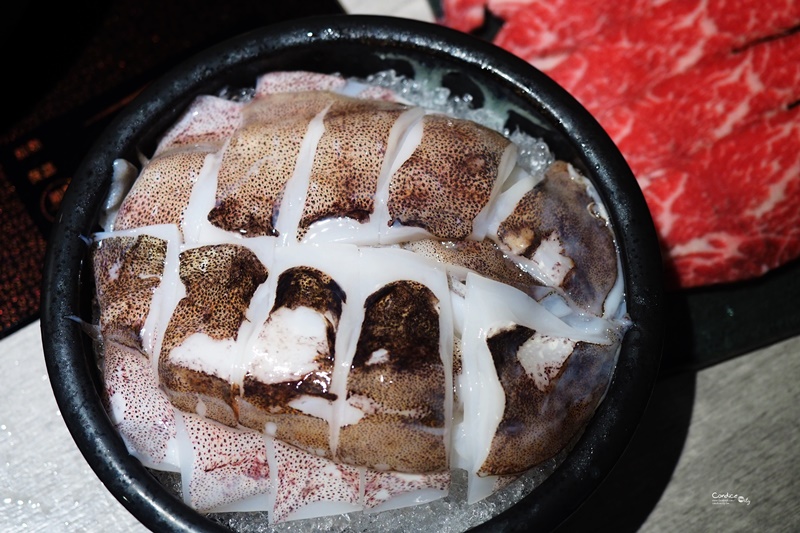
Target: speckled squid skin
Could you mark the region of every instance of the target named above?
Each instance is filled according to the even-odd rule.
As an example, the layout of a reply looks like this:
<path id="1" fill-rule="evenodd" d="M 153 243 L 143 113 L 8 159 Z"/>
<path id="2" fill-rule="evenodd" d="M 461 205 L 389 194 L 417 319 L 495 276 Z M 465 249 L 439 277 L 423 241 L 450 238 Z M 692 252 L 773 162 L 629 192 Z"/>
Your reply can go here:
<path id="1" fill-rule="evenodd" d="M 262 436 L 257 433 L 222 426 L 192 413 L 182 413 L 183 427 L 191 447 L 193 459 L 191 465 L 184 474 L 188 479 L 188 490 L 191 506 L 206 513 L 219 506 L 232 503 L 247 497 L 267 494 L 271 488 L 270 469 L 266 444 Z M 230 446 L 230 442 L 236 442 L 236 446 Z"/>
<path id="2" fill-rule="evenodd" d="M 352 466 L 334 463 L 325 458 L 306 453 L 292 446 L 275 441 L 275 455 L 277 467 L 277 479 L 281 490 L 276 492 L 272 518 L 276 522 L 285 521 L 291 513 L 308 504 L 318 502 L 339 502 L 348 503 L 357 508 L 360 502 L 360 474 L 358 469 Z"/>
<path id="3" fill-rule="evenodd" d="M 96 288 L 96 296 L 100 314 L 99 321 L 102 335 L 104 339 L 117 342 L 139 350 L 143 349 L 142 329 L 149 312 L 154 292 L 161 282 L 166 254 L 167 244 L 164 240 L 147 235 L 110 237 L 93 245 L 92 259 Z"/>
<path id="4" fill-rule="evenodd" d="M 374 197 L 388 147 L 391 129 L 401 114 L 408 110 L 408 106 L 392 102 L 374 101 L 337 96 L 323 118 L 325 132 L 318 143 L 311 172 L 308 191 L 300 224 L 299 238 L 303 236 L 303 230 L 318 220 L 339 216 L 351 218 L 361 222 L 367 221 L 374 212 Z"/>
<path id="5" fill-rule="evenodd" d="M 252 101 L 244 108 L 242 125 L 235 131 L 223 156 L 218 177 L 216 205 L 208 215 L 208 221 L 224 230 L 238 232 L 248 237 L 268 235 L 276 236 L 275 220 L 278 215 L 284 188 L 294 173 L 303 140 L 311 120 L 331 104 L 334 96 L 331 92 L 315 92 L 267 94 Z"/>
<path id="6" fill-rule="evenodd" d="M 230 137 L 240 123 L 243 103 L 208 95 L 201 95 L 195 99 L 177 123 L 164 134 L 157 147 L 154 158 L 166 152 L 187 149 L 198 149 L 204 151 L 212 151 L 222 146 Z"/>
<path id="7" fill-rule="evenodd" d="M 503 154 L 512 142 L 499 133 L 470 121 L 457 119 L 442 115 L 430 114 L 423 117 L 423 133 L 421 143 L 390 179 L 388 204 L 390 224 L 397 222 L 407 226 L 424 227 L 436 238 L 458 240 L 468 238 L 473 231 L 472 222 L 489 201 L 495 186 Z"/>
<path id="8" fill-rule="evenodd" d="M 364 487 L 364 506 L 368 509 L 374 508 L 389 501 L 393 496 L 411 492 L 421 489 L 434 489 L 446 492 L 450 488 L 451 477 L 450 472 L 437 472 L 420 475 L 409 475 L 398 472 L 381 472 L 368 469 L 365 474 Z"/>
<path id="9" fill-rule="evenodd" d="M 403 244 L 404 248 L 447 264 L 456 266 L 476 272 L 486 277 L 515 287 L 529 294 L 532 288 L 542 285 L 537 279 L 510 261 L 496 243 L 488 239 L 477 241 L 473 240 L 445 241 L 430 239 L 423 239 Z"/>
<path id="10" fill-rule="evenodd" d="M 593 213 L 595 202 L 588 194 L 584 185 L 572 178 L 567 162 L 557 161 L 547 169 L 544 179 L 522 198 L 511 215 L 500 224 L 497 235 L 499 241 L 511 249 L 521 250 L 518 255 L 530 258 L 545 238 L 555 233 L 564 249 L 565 253 L 575 264 L 562 283 L 562 287 L 576 304 L 592 313 L 602 313 L 602 304 L 617 279 L 617 260 L 613 237 L 605 220 Z"/>
<path id="11" fill-rule="evenodd" d="M 445 373 L 439 350 L 439 302 L 427 287 L 413 281 L 401 281 L 390 284 L 368 297 L 365 303 L 365 316 L 347 383 L 348 401 L 364 400 L 372 406 L 359 422 L 342 428 L 337 448 L 337 459 L 346 463 L 393 471 L 425 473 L 445 470 L 448 466 L 444 432 L 445 424 L 444 390 L 445 386 Z"/>
<path id="12" fill-rule="evenodd" d="M 503 415 L 491 444 L 489 455 L 479 471 L 480 475 L 510 475 L 519 474 L 554 456 L 571 442 L 586 424 L 605 393 L 616 362 L 617 343 L 606 346 L 581 342 L 576 343 L 565 363 L 556 369 L 556 374 L 544 389 L 538 387 L 519 362 L 517 354 L 521 346 L 534 335 L 535 331 L 522 326 L 515 326 L 487 338 L 496 370 L 506 395 Z"/>
<path id="13" fill-rule="evenodd" d="M 184 367 L 173 363 L 170 358 L 170 352 L 192 335 L 203 334 L 215 340 L 236 339 L 251 298 L 257 287 L 267 279 L 267 270 L 250 250 L 242 245 L 207 245 L 181 253 L 180 278 L 186 288 L 186 295 L 178 304 L 166 329 L 158 363 L 159 380 L 174 404 L 184 411 L 195 412 L 199 398 L 206 404 L 208 417 L 230 426 L 237 426 L 233 396 L 238 393 L 232 386 L 227 375 L 218 376 L 206 371 Z"/>
<path id="14" fill-rule="evenodd" d="M 310 308 L 323 316 L 326 323 L 326 344 L 318 348 L 318 353 L 314 360 L 315 368 L 297 380 L 289 380 L 276 383 L 264 383 L 250 372 L 245 375 L 241 395 L 235 398 L 239 424 L 263 432 L 269 423 L 274 425 L 276 438 L 305 450 L 327 457 L 332 457 L 329 442 L 329 426 L 327 421 L 305 413 L 288 405 L 291 401 L 302 396 L 311 396 L 333 402 L 337 396 L 329 391 L 335 356 L 335 338 L 343 304 L 346 299 L 344 292 L 329 275 L 310 267 L 294 267 L 280 274 L 271 315 L 282 309 Z M 304 332 L 287 332 L 286 334 L 302 335 Z"/>
<path id="15" fill-rule="evenodd" d="M 181 227 L 184 221 L 184 211 L 188 205 L 192 189 L 206 162 L 206 157 L 213 151 L 211 150 L 179 150 L 166 153 L 151 159 L 145 166 L 121 205 L 114 223 L 115 230 L 122 230 L 157 224 L 174 224 Z"/>

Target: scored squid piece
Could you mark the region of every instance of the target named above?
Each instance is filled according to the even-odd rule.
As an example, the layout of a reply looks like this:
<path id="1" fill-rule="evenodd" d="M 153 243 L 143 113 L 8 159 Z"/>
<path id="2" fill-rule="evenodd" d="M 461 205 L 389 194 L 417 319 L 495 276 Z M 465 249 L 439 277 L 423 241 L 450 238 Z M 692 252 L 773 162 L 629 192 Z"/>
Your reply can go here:
<path id="1" fill-rule="evenodd" d="M 223 145 L 230 137 L 240 124 L 242 116 L 243 103 L 209 95 L 201 95 L 194 100 L 176 123 L 162 136 L 154 154 L 154 157 L 169 151 L 177 149 L 197 149 L 201 151 L 213 151 Z"/>
<path id="2" fill-rule="evenodd" d="M 257 325 L 244 351 L 241 393 L 236 399 L 240 423 L 320 456 L 331 457 L 330 440 L 330 422 L 332 418 L 332 403 L 337 397 L 331 390 L 334 362 L 339 344 L 337 335 L 347 298 L 346 283 L 352 284 L 351 265 L 358 258 L 355 247 L 335 246 L 278 247 L 272 269 L 272 278 L 265 288 L 265 294 L 254 297 L 253 306 L 268 311 L 268 315 L 253 314 L 252 319 Z M 336 280 L 344 280 L 344 287 Z"/>
<path id="3" fill-rule="evenodd" d="M 442 240 L 481 239 L 485 235 L 491 203 L 514 167 L 517 156 L 516 146 L 498 132 L 470 121 L 432 113 L 423 117 L 419 142 L 409 157 L 402 162 L 390 178 L 387 201 L 388 215 L 388 226 L 382 231 L 381 242 L 387 244 L 431 235 Z"/>
<path id="4" fill-rule="evenodd" d="M 177 423 L 180 451 L 183 500 L 201 512 L 243 511 L 263 511 L 269 509 L 269 498 L 273 484 L 273 469 L 270 464 L 267 444 L 263 436 L 257 432 L 228 427 L 191 413 L 182 413 L 177 416 Z"/>
<path id="5" fill-rule="evenodd" d="M 204 169 L 210 150 L 174 150 L 155 157 L 146 163 L 121 205 L 113 222 L 113 230 L 121 230 L 156 224 L 174 224 L 183 228 L 185 214 L 194 186 Z"/>
<path id="6" fill-rule="evenodd" d="M 236 342 L 243 325 L 247 328 L 246 313 L 254 292 L 267 278 L 267 270 L 251 250 L 241 245 L 221 244 L 188 249 L 180 254 L 180 278 L 185 287 L 186 296 L 179 301 L 169 321 L 158 359 L 158 372 L 161 383 L 174 405 L 184 411 L 197 413 L 230 426 L 237 426 L 233 396 L 239 392 L 232 380 L 233 365 L 239 360 Z"/>
<path id="7" fill-rule="evenodd" d="M 517 146 L 492 129 L 414 107 L 393 94 L 332 75 L 271 72 L 258 80 L 254 98 L 248 104 L 200 97 L 167 134 L 118 209 L 111 232 L 99 236 L 93 254 L 101 332 L 105 341 L 106 406 L 130 450 L 150 466 L 181 471 L 186 502 L 202 511 L 269 510 L 271 523 L 362 509 L 374 513 L 447 496 L 453 466 L 469 471 L 469 501 L 480 499 L 532 466 L 555 455 L 576 438 L 604 395 L 619 349 L 620 326 L 602 313 L 603 305 L 624 308 L 612 235 L 586 181 L 564 162 L 552 165 L 541 182 L 516 164 Z"/>
<path id="8" fill-rule="evenodd" d="M 438 472 L 427 474 L 415 474 L 396 472 L 380 472 L 366 468 L 364 482 L 364 509 L 373 512 L 378 512 L 421 504 L 448 496 L 451 479 L 451 471 Z"/>
<path id="9" fill-rule="evenodd" d="M 466 306 L 462 338 L 461 374 L 456 377 L 460 410 L 454 441 L 454 464 L 467 470 L 470 475 L 468 501 L 474 502 L 488 495 L 495 481 L 487 477 L 520 473 L 554 455 L 588 418 L 600 400 L 610 377 L 619 344 L 619 336 L 610 322 L 599 318 L 576 326 L 565 322 L 531 298 L 516 289 L 470 273 L 467 278 Z M 584 354 L 603 367 L 594 368 L 598 375 L 583 374 Z M 572 366 L 581 377 L 572 381 L 563 378 Z"/>
<path id="10" fill-rule="evenodd" d="M 168 316 L 177 301 L 179 291 L 177 275 L 178 255 L 180 235 L 176 227 L 171 225 L 157 225 L 121 231 L 95 233 L 93 237 L 92 264 L 96 295 L 99 311 L 99 328 L 104 339 L 118 342 L 145 352 L 151 357 L 156 353 L 163 337 L 165 315 Z"/>
<path id="11" fill-rule="evenodd" d="M 321 91 L 341 92 L 348 83 L 344 77 L 333 74 L 326 74 L 308 71 L 276 71 L 261 75 L 256 79 L 255 92 L 255 97 L 278 93 Z"/>
<path id="12" fill-rule="evenodd" d="M 268 438 L 268 456 L 274 467 L 276 490 L 271 493 L 270 522 L 274 523 L 346 513 L 363 509 L 369 512 L 379 512 L 428 502 L 446 496 L 450 482 L 450 471 L 430 474 L 407 474 L 395 472 L 379 472 L 374 470 L 337 463 L 275 440 Z"/>
<path id="13" fill-rule="evenodd" d="M 311 172 L 307 196 L 298 234 L 298 238 L 307 242 L 353 242 L 359 244 L 377 244 L 381 224 L 386 222 L 385 210 L 376 196 L 379 190 L 384 189 L 390 169 L 410 128 L 425 113 L 422 109 L 391 102 L 366 100 L 339 96 L 326 112 L 323 122 L 325 132 L 318 143 Z"/>
<path id="14" fill-rule="evenodd" d="M 324 91 L 334 92 L 346 96 L 356 97 L 362 99 L 381 100 L 395 102 L 403 102 L 402 98 L 390 89 L 375 85 L 364 84 L 351 79 L 347 79 L 337 74 L 326 74 L 308 71 L 274 71 L 259 76 L 256 81 L 255 96 L 287 92 Z"/>
<path id="15" fill-rule="evenodd" d="M 109 236 L 95 241 L 93 253 L 93 267 L 97 300 L 100 311 L 99 324 L 101 333 L 104 339 L 114 341 L 133 348 L 142 349 L 144 345 L 143 332 L 155 292 L 161 281 L 167 254 L 167 241 L 148 235 Z"/>
<path id="16" fill-rule="evenodd" d="M 179 121 L 163 135 L 151 159 L 145 163 L 120 206 L 110 229 L 123 229 L 158 224 L 177 224 L 185 234 L 188 215 L 187 212 L 195 185 L 211 172 L 216 172 L 213 155 L 220 150 L 239 126 L 242 119 L 243 103 L 205 95 L 196 98 L 182 115 Z"/>
<path id="17" fill-rule="evenodd" d="M 447 470 L 449 456 L 449 438 L 452 403 L 452 322 L 446 273 L 438 266 L 401 249 L 362 249 L 358 265 L 363 317 L 354 343 L 341 367 L 349 368 L 346 379 L 346 390 L 339 390 L 345 380 L 334 383 L 334 392 L 340 394 L 339 407 L 342 411 L 342 424 L 333 438 L 337 461 L 383 470 L 416 473 L 427 473 Z"/>
<path id="18" fill-rule="evenodd" d="M 615 341 L 608 345 L 581 342 L 545 335 L 523 326 L 515 326 L 487 337 L 487 344 L 506 397 L 504 413 L 493 439 L 490 453 L 480 470 L 479 474 L 515 474 L 554 456 L 568 445 L 588 421 L 604 395 L 613 371 L 619 344 Z M 518 427 L 526 427 L 524 434 L 519 434 Z"/>
<path id="19" fill-rule="evenodd" d="M 457 241 L 444 241 L 429 239 L 422 239 L 402 244 L 403 248 L 439 262 L 460 281 L 464 281 L 468 272 L 474 272 L 490 279 L 508 284 L 534 297 L 543 295 L 542 286 L 538 279 L 509 259 L 505 253 L 499 249 L 497 244 L 489 240 L 475 241 L 471 240 Z"/>
<path id="20" fill-rule="evenodd" d="M 177 230 L 169 226 L 154 226 L 135 231 L 99 233 L 94 235 L 92 265 L 99 311 L 99 325 L 104 341 L 101 348 L 105 404 L 112 422 L 119 431 L 129 451 L 146 465 L 165 470 L 176 470 L 178 466 L 173 409 L 168 399 L 159 388 L 150 354 L 161 333 L 158 323 L 164 311 L 174 301 L 175 281 L 169 273 L 177 263 Z"/>
<path id="21" fill-rule="evenodd" d="M 174 410 L 164 392 L 160 389 L 149 356 L 137 349 L 107 339 L 103 346 L 103 372 L 105 387 L 105 402 L 110 419 L 122 437 L 130 453 L 137 458 L 146 466 L 169 471 L 179 472 L 178 449 Z"/>
<path id="22" fill-rule="evenodd" d="M 277 523 L 293 520 L 345 513 L 361 509 L 363 505 L 361 495 L 361 474 L 359 468 L 347 465 L 338 464 L 328 459 L 311 454 L 277 440 L 271 440 L 274 450 L 276 481 L 276 489 L 271 507 L 270 522 Z"/>
<path id="23" fill-rule="evenodd" d="M 605 299 L 616 283 L 618 272 L 617 256 L 613 236 L 599 202 L 592 197 L 587 188 L 587 181 L 568 163 L 557 161 L 546 170 L 544 178 L 521 197 L 511 213 L 501 221 L 494 221 L 496 230 L 489 235 L 521 265 L 537 275 L 548 286 L 560 288 L 580 309 L 596 314 L 602 314 Z"/>
<path id="24" fill-rule="evenodd" d="M 316 144 L 323 131 L 321 114 L 331 103 L 333 96 L 329 92 L 271 93 L 254 99 L 244 107 L 242 125 L 234 133 L 223 155 L 218 174 L 216 204 L 208 215 L 208 220 L 215 226 L 250 237 L 266 235 L 277 236 L 281 229 L 296 227 L 296 222 L 289 220 L 282 222 L 284 228 L 278 228 L 278 214 L 285 209 L 299 210 L 304 200 L 310 166 Z M 292 180 L 295 186 L 287 190 Z"/>
<path id="25" fill-rule="evenodd" d="M 365 320 L 348 379 L 348 403 L 364 412 L 364 416 L 358 423 L 342 428 L 336 453 L 343 461 L 406 472 L 430 472 L 443 468 L 446 463 L 446 447 L 444 441 L 444 394 L 445 378 L 440 355 L 438 301 L 426 287 L 414 281 L 395 281 L 376 292 L 365 303 Z"/>

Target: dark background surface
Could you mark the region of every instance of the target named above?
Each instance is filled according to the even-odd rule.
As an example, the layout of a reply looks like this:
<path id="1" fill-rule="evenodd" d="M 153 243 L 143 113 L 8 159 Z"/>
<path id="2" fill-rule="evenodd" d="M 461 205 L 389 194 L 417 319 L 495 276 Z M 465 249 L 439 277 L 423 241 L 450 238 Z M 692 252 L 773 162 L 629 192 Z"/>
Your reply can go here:
<path id="1" fill-rule="evenodd" d="M 272 22 L 313 14 L 342 13 L 336 1 L 274 2 L 192 2 L 184 0 L 168 2 L 118 0 L 92 3 L 82 1 L 45 8 L 38 4 L 11 3 L 0 21 L 0 44 L 4 47 L 5 97 L 0 112 L 0 230 L 3 236 L 0 248 L 0 339 L 38 318 L 41 272 L 48 234 L 64 190 L 83 155 L 115 114 L 152 79 L 194 53 L 224 39 Z M 800 265 L 797 261 L 756 280 L 744 283 L 669 293 L 667 334 L 661 376 L 640 429 L 616 469 L 595 494 L 559 531 L 636 531 L 662 495 L 680 455 L 691 415 L 696 371 L 800 333 L 800 314 L 795 308 L 800 295 Z M 490 40 L 498 21 L 493 20 L 475 34 Z"/>

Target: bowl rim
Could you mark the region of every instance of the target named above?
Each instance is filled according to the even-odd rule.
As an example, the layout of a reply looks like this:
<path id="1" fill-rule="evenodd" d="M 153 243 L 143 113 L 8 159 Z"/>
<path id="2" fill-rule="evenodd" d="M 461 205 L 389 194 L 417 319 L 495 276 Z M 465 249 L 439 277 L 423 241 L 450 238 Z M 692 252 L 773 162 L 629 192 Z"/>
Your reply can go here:
<path id="1" fill-rule="evenodd" d="M 109 157 L 131 152 L 136 132 L 153 127 L 153 115 L 168 110 L 172 117 L 178 112 L 176 104 L 203 92 L 212 78 L 223 75 L 231 63 L 251 62 L 265 55 L 308 45 L 311 41 L 324 44 L 345 42 L 366 46 L 385 44 L 457 60 L 470 67 L 488 71 L 512 90 L 538 106 L 536 111 L 551 121 L 579 149 L 610 211 L 621 250 L 628 308 L 635 324 L 627 331 L 608 392 L 574 447 L 557 470 L 520 502 L 473 530 L 512 531 L 527 529 L 531 523 L 551 531 L 575 511 L 593 493 L 623 453 L 643 415 L 657 377 L 663 341 L 663 276 L 660 252 L 653 222 L 637 183 L 622 155 L 596 120 L 571 95 L 535 67 L 488 42 L 433 23 L 395 17 L 366 15 L 332 15 L 306 17 L 264 26 L 225 41 L 190 57 L 153 82 L 113 120 L 88 152 L 68 188 L 48 242 L 42 287 L 41 328 L 46 366 L 56 401 L 71 435 L 87 462 L 112 494 L 143 524 L 154 531 L 230 531 L 174 497 L 130 454 L 108 418 L 93 380 L 87 354 L 87 336 L 76 317 L 81 305 L 80 277 L 87 248 L 85 239 L 96 216 L 98 201 L 105 196 L 110 179 Z"/>

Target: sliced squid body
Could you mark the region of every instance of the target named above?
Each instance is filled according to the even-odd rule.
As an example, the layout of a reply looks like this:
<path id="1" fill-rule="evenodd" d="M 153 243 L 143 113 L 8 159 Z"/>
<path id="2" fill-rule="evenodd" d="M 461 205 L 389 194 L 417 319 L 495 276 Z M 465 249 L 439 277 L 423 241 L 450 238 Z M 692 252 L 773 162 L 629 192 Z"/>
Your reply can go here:
<path id="1" fill-rule="evenodd" d="M 479 500 L 507 480 L 556 455 L 578 435 L 606 391 L 625 325 L 613 236 L 589 187 L 573 168 L 560 162 L 536 179 L 517 164 L 517 149 L 507 138 L 483 126 L 413 106 L 388 91 L 332 76 L 303 72 L 281 72 L 259 77 L 252 100 L 240 103 L 210 96 L 199 98 L 164 137 L 127 192 L 109 197 L 106 232 L 96 234 L 92 251 L 108 411 L 132 453 L 150 467 L 181 472 L 185 500 L 199 510 L 268 510 L 273 522 L 357 510 L 382 510 L 446 496 L 452 467 L 469 471 L 469 500 Z M 120 182 L 131 181 L 132 165 L 119 163 Z"/>

